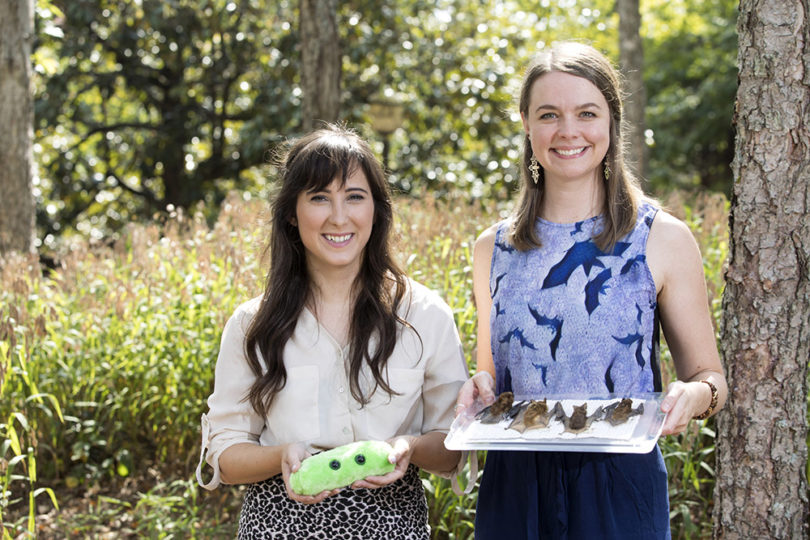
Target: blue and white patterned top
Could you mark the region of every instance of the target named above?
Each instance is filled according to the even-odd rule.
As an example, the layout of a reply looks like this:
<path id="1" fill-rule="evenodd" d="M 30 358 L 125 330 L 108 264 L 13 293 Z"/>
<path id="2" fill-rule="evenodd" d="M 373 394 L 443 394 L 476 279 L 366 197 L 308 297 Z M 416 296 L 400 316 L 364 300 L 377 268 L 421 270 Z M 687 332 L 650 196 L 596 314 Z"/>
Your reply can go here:
<path id="1" fill-rule="evenodd" d="M 657 208 L 646 202 L 640 205 L 635 227 L 607 253 L 601 251 L 591 239 L 602 229 L 602 216 L 571 224 L 559 224 L 539 219 L 536 225 L 543 247 L 521 252 L 507 241 L 508 222 L 498 223 L 490 273 L 490 291 L 493 301 L 491 313 L 491 345 L 495 367 L 497 392 L 512 391 L 519 396 L 583 395 L 593 397 L 612 393 L 626 395 L 661 391 L 658 351 L 658 322 L 655 284 L 646 261 L 646 243 Z"/>

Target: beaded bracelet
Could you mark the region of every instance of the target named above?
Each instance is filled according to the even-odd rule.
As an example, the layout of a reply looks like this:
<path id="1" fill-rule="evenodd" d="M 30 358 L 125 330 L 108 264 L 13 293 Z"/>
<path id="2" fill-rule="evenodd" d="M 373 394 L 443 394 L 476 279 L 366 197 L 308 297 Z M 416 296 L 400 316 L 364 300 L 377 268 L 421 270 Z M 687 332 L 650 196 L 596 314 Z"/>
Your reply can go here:
<path id="1" fill-rule="evenodd" d="M 693 419 L 700 420 L 706 419 L 713 413 L 718 401 L 718 392 L 716 387 L 710 380 L 704 379 L 699 382 L 706 383 L 710 387 L 711 393 L 711 400 L 709 405 L 707 409 L 701 414 L 693 417 Z"/>

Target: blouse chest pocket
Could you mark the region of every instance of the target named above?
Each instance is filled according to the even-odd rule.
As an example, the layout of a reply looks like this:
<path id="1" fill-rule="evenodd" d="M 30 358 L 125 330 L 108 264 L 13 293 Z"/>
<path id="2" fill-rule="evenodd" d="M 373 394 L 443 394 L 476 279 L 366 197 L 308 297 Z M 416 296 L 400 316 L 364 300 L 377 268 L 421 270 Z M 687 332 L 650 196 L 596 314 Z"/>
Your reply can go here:
<path id="1" fill-rule="evenodd" d="M 389 386 L 397 393 L 390 395 L 381 388 L 377 389 L 366 406 L 367 429 L 371 439 L 384 440 L 407 431 L 407 426 L 416 421 L 416 426 L 421 426 L 422 418 L 414 418 L 422 413 L 421 402 L 422 387 L 424 380 L 424 371 L 417 369 L 388 368 Z"/>
<path id="2" fill-rule="evenodd" d="M 267 427 L 274 436 L 275 440 L 280 444 L 295 442 L 309 441 L 320 437 L 320 423 L 318 411 L 319 385 L 319 371 L 316 365 L 292 367 L 287 369 L 287 379 L 284 387 L 276 396 L 267 418 Z"/>

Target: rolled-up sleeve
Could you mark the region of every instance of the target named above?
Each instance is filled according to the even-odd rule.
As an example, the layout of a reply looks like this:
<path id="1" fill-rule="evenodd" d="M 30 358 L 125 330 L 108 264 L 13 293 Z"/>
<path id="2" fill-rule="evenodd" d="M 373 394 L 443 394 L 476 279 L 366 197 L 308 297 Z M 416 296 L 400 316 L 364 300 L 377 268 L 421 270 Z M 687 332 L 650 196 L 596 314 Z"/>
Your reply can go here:
<path id="1" fill-rule="evenodd" d="M 209 411 L 201 417 L 202 443 L 200 460 L 196 473 L 198 483 L 206 489 L 213 490 L 221 484 L 219 462 L 219 457 L 228 447 L 241 443 L 259 444 L 259 438 L 264 427 L 264 418 L 255 412 L 246 397 L 256 377 L 249 367 L 244 351 L 245 332 L 250 322 L 250 314 L 241 306 L 228 321 L 223 331 L 215 372 L 214 390 L 208 400 Z M 207 483 L 202 478 L 202 469 L 204 460 L 213 468 L 213 475 Z"/>
<path id="2" fill-rule="evenodd" d="M 419 330 L 427 356 L 425 368 L 425 376 L 422 390 L 423 414 L 422 433 L 437 431 L 447 433 L 454 419 L 454 409 L 459 391 L 469 375 L 458 331 L 450 307 L 443 301 L 437 298 L 429 308 L 419 326 Z M 467 453 L 463 452 L 454 470 L 440 475 L 444 477 L 453 477 L 460 474 L 465 465 Z"/>
<path id="3" fill-rule="evenodd" d="M 447 432 L 454 418 L 454 407 L 458 393 L 468 375 L 460 338 L 449 307 L 443 303 L 432 307 L 428 322 L 420 332 L 426 332 L 423 338 L 427 354 L 424 383 L 422 388 L 424 411 L 422 432 L 439 431 Z"/>

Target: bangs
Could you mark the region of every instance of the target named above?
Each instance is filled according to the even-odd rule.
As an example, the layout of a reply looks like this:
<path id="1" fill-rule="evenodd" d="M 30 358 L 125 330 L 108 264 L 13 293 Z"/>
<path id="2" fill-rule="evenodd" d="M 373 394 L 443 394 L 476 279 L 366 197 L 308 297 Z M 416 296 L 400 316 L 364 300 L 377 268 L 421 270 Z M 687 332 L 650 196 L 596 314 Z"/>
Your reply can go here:
<path id="1" fill-rule="evenodd" d="M 337 179 L 341 188 L 345 184 L 347 179 L 364 161 L 363 153 L 343 137 L 333 136 L 319 139 L 306 146 L 299 154 L 294 161 L 301 165 L 296 175 L 300 180 L 301 191 L 312 192 L 322 191 Z M 296 163 L 293 163 L 291 168 L 296 170 Z"/>

